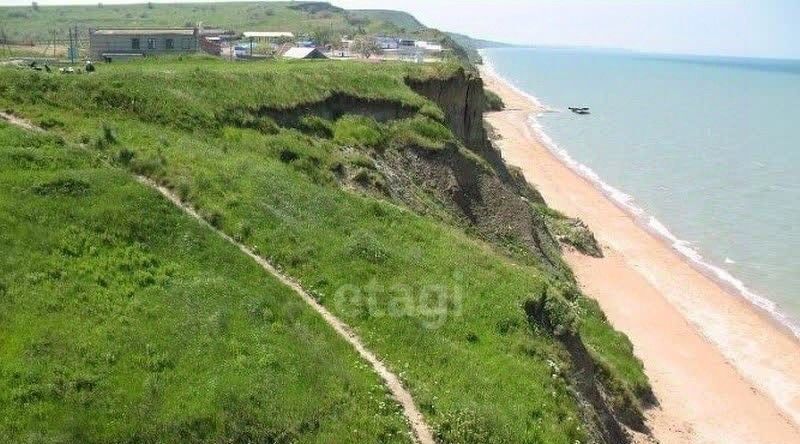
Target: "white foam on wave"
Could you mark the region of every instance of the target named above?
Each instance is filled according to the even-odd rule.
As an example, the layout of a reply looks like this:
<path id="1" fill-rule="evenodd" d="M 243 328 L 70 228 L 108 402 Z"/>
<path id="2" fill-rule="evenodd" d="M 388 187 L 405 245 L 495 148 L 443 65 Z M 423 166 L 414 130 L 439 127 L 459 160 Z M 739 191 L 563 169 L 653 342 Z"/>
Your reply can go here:
<path id="1" fill-rule="evenodd" d="M 568 167 L 585 178 L 628 214 L 641 226 L 668 244 L 694 268 L 727 289 L 733 295 L 738 295 L 768 315 L 796 337 L 800 339 L 800 319 L 792 319 L 785 315 L 774 302 L 752 291 L 742 282 L 726 270 L 705 260 L 698 250 L 692 247 L 691 243 L 677 237 L 661 222 L 636 204 L 633 197 L 603 181 L 592 169 L 573 159 L 567 151 L 556 144 L 546 133 L 537 118 L 542 117 L 541 113 L 529 117 L 530 127 L 540 142 Z M 688 319 L 700 327 L 700 333 L 717 346 L 724 356 L 732 362 L 771 396 L 784 412 L 800 423 L 800 410 L 796 406 L 797 395 L 800 391 L 800 386 L 791 375 L 770 366 L 758 352 L 760 342 L 734 333 L 737 324 L 716 320 L 721 315 L 713 309 L 703 309 L 687 313 Z M 521 93 L 538 106 L 542 105 L 534 96 Z M 514 86 L 495 72 L 489 71 L 517 91 Z M 725 264 L 736 263 L 729 258 L 725 258 Z"/>
<path id="2" fill-rule="evenodd" d="M 485 51 L 479 49 L 478 51 L 483 60 L 483 68 L 489 75 L 499 80 L 509 88 L 518 94 L 523 96 L 543 112 L 553 112 L 557 110 L 551 108 L 544 104 L 536 97 L 524 91 L 512 82 L 497 73 L 490 59 L 485 56 Z"/>
<path id="3" fill-rule="evenodd" d="M 668 243 L 672 248 L 688 260 L 695 268 L 746 299 L 754 305 L 765 311 L 781 325 L 800 338 L 800 326 L 794 324 L 791 318 L 781 312 L 776 303 L 752 291 L 740 280 L 735 277 L 728 271 L 705 260 L 699 251 L 688 242 L 677 237 L 661 222 L 636 204 L 632 196 L 607 183 L 594 171 L 588 166 L 576 161 L 567 151 L 556 144 L 546 132 L 538 119 L 542 113 L 529 117 L 529 123 L 537 138 L 558 158 L 571 169 L 588 180 L 616 204 L 631 215 L 639 224 Z M 491 62 L 481 50 L 486 72 L 503 82 L 510 88 L 526 98 L 543 111 L 551 112 L 556 110 L 545 105 L 536 97 L 522 90 L 511 82 L 498 74 Z M 731 264 L 736 262 L 726 258 L 725 262 Z"/>
<path id="4" fill-rule="evenodd" d="M 603 181 L 601 177 L 589 167 L 577 161 L 564 149 L 560 147 L 547 135 L 538 119 L 539 115 L 532 115 L 529 119 L 529 123 L 537 138 L 558 158 L 571 169 L 588 180 L 596 187 L 649 231 L 665 241 L 700 271 L 748 300 L 748 301 L 766 312 L 800 339 L 800 326 L 793 324 L 792 319 L 780 311 L 776 303 L 752 291 L 740 280 L 735 277 L 728 271 L 705 260 L 699 251 L 691 246 L 690 242 L 680 239 L 669 230 L 663 223 L 636 204 L 632 196 Z M 735 263 L 728 258 L 725 263 Z"/>

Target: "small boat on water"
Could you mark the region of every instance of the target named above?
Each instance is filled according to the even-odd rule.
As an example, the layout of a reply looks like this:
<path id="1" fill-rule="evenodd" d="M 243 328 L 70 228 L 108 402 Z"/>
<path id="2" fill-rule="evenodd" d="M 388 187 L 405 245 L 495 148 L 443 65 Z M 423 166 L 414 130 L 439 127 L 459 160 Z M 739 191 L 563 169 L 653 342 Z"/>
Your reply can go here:
<path id="1" fill-rule="evenodd" d="M 576 111 L 588 111 L 591 109 L 588 107 L 568 107 L 568 109 L 575 112 Z"/>
<path id="2" fill-rule="evenodd" d="M 588 107 L 568 107 L 569 110 L 577 114 L 586 115 L 586 114 L 590 114 L 590 108 Z"/>

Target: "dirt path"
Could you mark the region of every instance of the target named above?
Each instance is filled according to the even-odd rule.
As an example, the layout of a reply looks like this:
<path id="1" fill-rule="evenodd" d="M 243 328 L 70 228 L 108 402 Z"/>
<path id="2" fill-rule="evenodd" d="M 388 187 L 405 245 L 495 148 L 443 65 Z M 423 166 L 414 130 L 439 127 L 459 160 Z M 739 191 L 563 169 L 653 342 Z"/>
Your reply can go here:
<path id="1" fill-rule="evenodd" d="M 143 176 L 134 175 L 137 181 L 157 191 L 184 212 L 202 224 L 233 245 L 256 262 L 267 272 L 289 287 L 305 302 L 315 311 L 343 338 L 357 351 L 359 355 L 371 365 L 373 369 L 381 378 L 394 397 L 399 403 L 418 443 L 423 444 L 435 444 L 432 433 L 423 416 L 417 407 L 409 391 L 404 387 L 399 378 L 384 365 L 373 352 L 366 347 L 360 337 L 346 324 L 321 305 L 303 289 L 301 285 L 291 278 L 277 270 L 273 265 L 244 245 L 236 241 L 225 233 L 211 225 L 204 219 L 190 206 L 185 204 L 173 193 L 168 189 Z M 44 132 L 44 130 L 23 119 L 0 111 L 0 119 L 17 126 L 36 132 Z"/>

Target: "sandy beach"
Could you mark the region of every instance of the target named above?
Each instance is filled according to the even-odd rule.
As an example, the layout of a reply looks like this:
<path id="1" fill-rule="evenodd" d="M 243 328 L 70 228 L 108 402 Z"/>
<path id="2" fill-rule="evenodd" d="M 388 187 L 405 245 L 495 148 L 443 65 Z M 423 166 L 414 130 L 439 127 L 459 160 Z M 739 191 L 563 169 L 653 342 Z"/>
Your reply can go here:
<path id="1" fill-rule="evenodd" d="M 529 125 L 529 117 L 541 111 L 531 100 L 485 69 L 482 74 L 487 87 L 502 96 L 507 110 L 487 114 L 487 120 L 499 137 L 497 144 L 507 162 L 522 169 L 526 178 L 540 191 L 549 205 L 588 224 L 603 247 L 605 258 L 597 259 L 569 251 L 565 255 L 585 293 L 599 302 L 613 325 L 628 335 L 645 367 L 661 407 L 646 412 L 655 439 L 662 443 L 800 443 L 800 341 L 746 300 L 730 292 L 692 266 L 669 245 L 646 230 L 591 183 L 563 163 L 538 139 Z"/>

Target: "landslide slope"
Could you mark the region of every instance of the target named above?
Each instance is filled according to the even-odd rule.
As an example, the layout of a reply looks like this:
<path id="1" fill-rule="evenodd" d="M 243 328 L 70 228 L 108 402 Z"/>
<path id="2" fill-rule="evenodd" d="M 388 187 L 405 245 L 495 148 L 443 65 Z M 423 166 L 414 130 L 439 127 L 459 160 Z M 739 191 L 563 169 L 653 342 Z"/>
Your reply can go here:
<path id="1" fill-rule="evenodd" d="M 370 348 L 402 377 L 441 442 L 625 442 L 625 426 L 645 431 L 640 408 L 653 402 L 641 364 L 633 355 L 629 340 L 609 326 L 596 304 L 579 293 L 560 257 L 558 244 L 548 228 L 549 213 L 539 195 L 504 165 L 482 129 L 482 83 L 454 65 L 417 65 L 393 63 L 287 62 L 232 64 L 204 57 L 102 65 L 95 74 L 67 76 L 10 68 L 0 70 L 0 106 L 45 127 L 71 145 L 81 145 L 119 168 L 147 176 L 170 188 L 210 222 L 293 276 L 325 306 L 356 329 Z"/>

